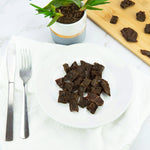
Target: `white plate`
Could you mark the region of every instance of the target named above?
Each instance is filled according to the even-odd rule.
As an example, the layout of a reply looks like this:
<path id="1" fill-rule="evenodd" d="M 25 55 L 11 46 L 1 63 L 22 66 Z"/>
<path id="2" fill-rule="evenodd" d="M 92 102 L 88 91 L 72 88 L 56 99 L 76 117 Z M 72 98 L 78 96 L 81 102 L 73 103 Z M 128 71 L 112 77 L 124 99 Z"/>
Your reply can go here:
<path id="1" fill-rule="evenodd" d="M 132 78 L 130 70 L 126 65 L 126 63 L 118 59 L 115 54 L 111 53 L 111 50 L 106 49 L 92 44 L 76 44 L 78 45 L 66 46 L 61 46 L 61 51 L 56 51 L 53 53 L 58 53 L 58 57 L 49 56 L 48 60 L 45 60 L 42 66 L 39 71 L 37 79 L 37 98 L 40 104 L 43 109 L 51 118 L 64 124 L 72 127 L 83 128 L 93 128 L 110 122 L 116 119 L 126 110 L 129 105 L 133 91 L 133 87 Z M 111 92 L 111 97 L 102 95 L 102 97 L 104 100 L 104 105 L 101 107 L 99 107 L 94 115 L 88 112 L 86 108 L 79 108 L 79 112 L 70 112 L 68 104 L 62 104 L 57 102 L 58 97 L 58 93 L 60 89 L 56 84 L 55 81 L 58 78 L 63 77 L 65 73 L 62 66 L 65 62 L 70 64 L 75 61 L 80 62 L 78 61 L 83 60 L 92 63 L 97 62 L 102 64 L 106 67 L 103 74 L 103 78 L 107 80 L 110 84 Z"/>

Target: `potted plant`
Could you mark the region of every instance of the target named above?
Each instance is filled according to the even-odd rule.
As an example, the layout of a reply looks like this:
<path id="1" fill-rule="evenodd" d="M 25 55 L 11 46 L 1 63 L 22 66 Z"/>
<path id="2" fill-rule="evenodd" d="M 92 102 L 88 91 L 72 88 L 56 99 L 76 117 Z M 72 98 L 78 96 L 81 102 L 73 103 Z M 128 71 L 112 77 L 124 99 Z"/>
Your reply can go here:
<path id="1" fill-rule="evenodd" d="M 84 4 L 82 0 L 53 0 L 43 8 L 40 7 L 33 4 L 30 4 L 34 7 L 35 7 L 38 12 L 38 14 L 44 14 L 46 18 L 47 17 L 50 17 L 51 19 L 50 23 L 46 26 L 50 27 L 52 36 L 55 43 L 69 45 L 67 44 L 72 44 L 81 42 L 83 41 L 85 37 L 86 21 L 87 16 L 86 13 L 86 9 L 93 10 L 103 10 L 94 6 L 110 3 L 107 1 L 109 0 L 87 0 Z"/>

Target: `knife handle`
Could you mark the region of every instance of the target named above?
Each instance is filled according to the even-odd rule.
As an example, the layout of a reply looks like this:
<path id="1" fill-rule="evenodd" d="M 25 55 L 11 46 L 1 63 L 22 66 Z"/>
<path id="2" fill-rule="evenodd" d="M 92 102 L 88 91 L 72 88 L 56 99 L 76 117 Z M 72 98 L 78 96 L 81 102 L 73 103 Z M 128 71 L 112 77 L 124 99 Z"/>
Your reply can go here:
<path id="1" fill-rule="evenodd" d="M 6 141 L 12 141 L 13 139 L 13 108 L 14 94 L 14 82 L 9 82 L 8 87 L 9 85 L 8 90 L 8 106 L 7 115 L 6 130 L 6 138 L 5 136 Z"/>

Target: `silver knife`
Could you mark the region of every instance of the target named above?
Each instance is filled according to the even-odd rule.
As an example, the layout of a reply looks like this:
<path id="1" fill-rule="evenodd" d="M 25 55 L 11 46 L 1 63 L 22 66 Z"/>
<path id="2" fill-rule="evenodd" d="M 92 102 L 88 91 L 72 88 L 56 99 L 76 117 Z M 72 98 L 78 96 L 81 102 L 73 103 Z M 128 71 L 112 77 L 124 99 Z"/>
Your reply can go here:
<path id="1" fill-rule="evenodd" d="M 10 43 L 7 50 L 7 63 L 8 79 L 8 109 L 7 114 L 6 131 L 6 135 L 5 140 L 8 141 L 12 141 L 13 139 L 13 109 L 14 93 L 15 76 L 16 66 L 16 47 L 14 43 Z"/>

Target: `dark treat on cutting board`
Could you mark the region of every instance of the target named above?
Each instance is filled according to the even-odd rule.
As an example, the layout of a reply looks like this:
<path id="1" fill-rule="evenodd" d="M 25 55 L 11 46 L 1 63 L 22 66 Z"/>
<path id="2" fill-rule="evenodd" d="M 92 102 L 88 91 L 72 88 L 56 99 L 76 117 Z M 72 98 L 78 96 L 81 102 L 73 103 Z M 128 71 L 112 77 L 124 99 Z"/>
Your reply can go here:
<path id="1" fill-rule="evenodd" d="M 137 37 L 138 35 L 136 31 L 131 28 L 127 27 L 129 28 L 123 28 L 121 31 L 123 37 L 129 42 L 137 42 Z"/>
<path id="2" fill-rule="evenodd" d="M 145 33 L 146 33 L 150 34 L 150 24 L 146 24 L 145 29 L 144 28 Z"/>
<path id="3" fill-rule="evenodd" d="M 139 21 L 144 22 L 146 18 L 145 12 L 143 11 L 138 11 L 140 12 L 136 13 L 136 19 Z"/>
<path id="4" fill-rule="evenodd" d="M 120 5 L 120 6 L 124 9 L 131 6 L 135 5 L 135 2 L 134 2 L 130 0 L 123 0 Z"/>
<path id="5" fill-rule="evenodd" d="M 61 23 L 68 24 L 76 22 L 81 19 L 84 13 L 84 11 L 80 11 L 79 9 L 80 9 L 78 6 L 73 3 L 74 4 L 72 4 L 68 6 L 62 6 L 57 8 L 56 11 L 59 12 L 60 12 L 64 15 L 57 20 L 57 21 Z"/>
<path id="6" fill-rule="evenodd" d="M 79 107 L 84 108 L 86 107 L 88 111 L 94 114 L 98 106 L 103 106 L 104 102 L 100 96 L 103 92 L 110 96 L 110 88 L 108 83 L 106 80 L 102 79 L 102 75 L 104 68 L 104 66 L 98 63 L 90 64 L 84 61 L 80 61 L 80 65 L 76 63 L 78 62 L 73 62 L 70 67 L 66 62 L 63 66 L 66 73 L 65 76 L 56 80 L 57 85 L 63 90 L 59 91 L 59 95 L 58 100 L 59 103 L 65 103 L 63 104 L 69 103 L 70 111 L 74 111 L 78 112 L 79 111 Z M 86 97 L 84 96 L 87 95 Z"/>
<path id="7" fill-rule="evenodd" d="M 111 24 L 116 24 L 118 20 L 118 16 L 112 16 L 111 20 L 110 21 Z"/>
<path id="8" fill-rule="evenodd" d="M 146 56 L 150 58 L 150 51 L 146 50 L 141 50 L 141 53 Z"/>

